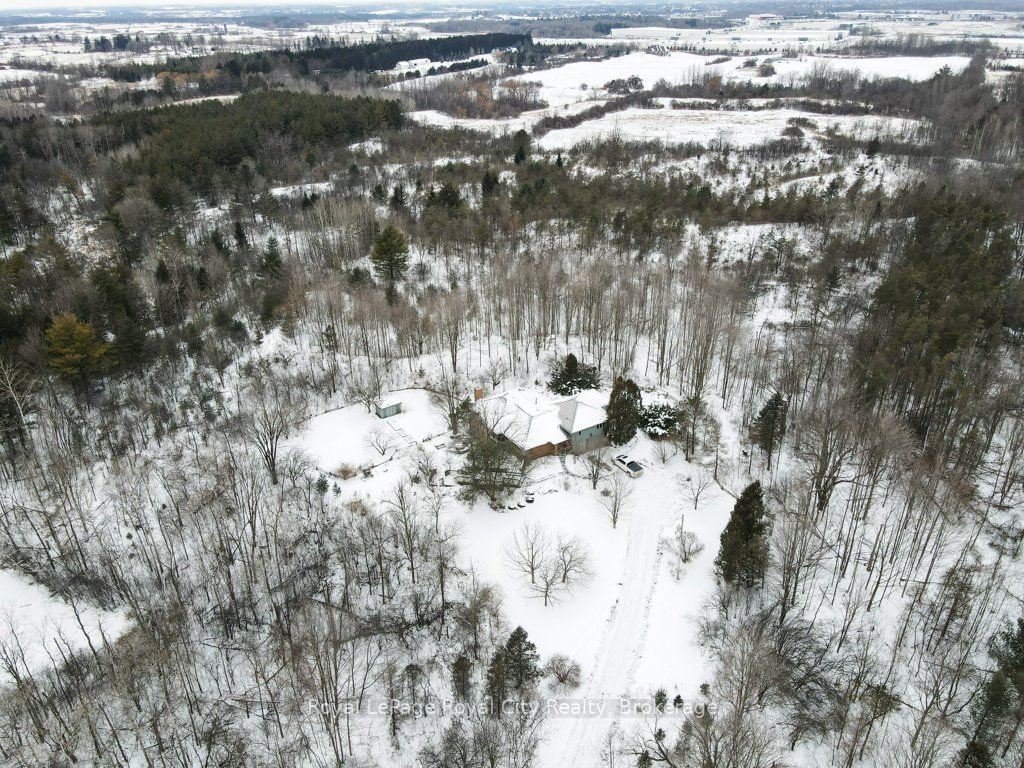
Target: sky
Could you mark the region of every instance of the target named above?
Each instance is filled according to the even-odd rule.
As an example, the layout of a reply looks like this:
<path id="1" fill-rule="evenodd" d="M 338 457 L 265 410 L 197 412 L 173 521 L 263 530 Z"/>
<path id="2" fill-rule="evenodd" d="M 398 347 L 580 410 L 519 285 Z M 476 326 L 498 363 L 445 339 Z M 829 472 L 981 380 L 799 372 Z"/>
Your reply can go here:
<path id="1" fill-rule="evenodd" d="M 332 2 L 324 2 L 320 0 L 311 0 L 292 2 L 285 0 L 186 0 L 182 2 L 163 0 L 78 0 L 74 3 L 67 0 L 0 0 L 0 13 L 11 11 L 35 11 L 54 9 L 65 11 L 106 8 L 175 9 L 198 7 L 223 7 L 227 8 L 250 7 L 274 7 L 285 9 L 289 6 L 325 6 L 343 10 L 347 8 L 375 6 L 383 8 L 415 5 L 443 4 L 450 5 L 463 3 L 445 1 L 444 3 L 428 0 L 363 0 Z"/>

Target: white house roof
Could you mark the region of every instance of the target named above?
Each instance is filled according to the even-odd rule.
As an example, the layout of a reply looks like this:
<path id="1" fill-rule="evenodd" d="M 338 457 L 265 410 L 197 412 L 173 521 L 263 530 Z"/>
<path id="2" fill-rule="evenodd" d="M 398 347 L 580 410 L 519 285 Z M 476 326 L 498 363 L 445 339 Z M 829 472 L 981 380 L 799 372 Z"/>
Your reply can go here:
<path id="1" fill-rule="evenodd" d="M 558 404 L 560 420 L 560 425 L 565 432 L 572 434 L 603 424 L 607 420 L 604 403 L 608 399 L 604 394 L 596 390 L 585 390 L 563 400 Z"/>
<path id="2" fill-rule="evenodd" d="M 524 452 L 549 443 L 557 445 L 567 438 L 560 428 L 557 405 L 538 393 L 518 390 L 493 395 L 478 402 L 477 406 L 488 428 L 511 441 Z"/>
<path id="3" fill-rule="evenodd" d="M 549 443 L 557 445 L 565 441 L 568 435 L 604 423 L 606 418 L 604 407 L 600 403 L 607 397 L 595 389 L 553 402 L 541 393 L 523 390 L 515 390 L 490 396 L 479 401 L 477 406 L 488 428 L 512 441 L 520 450 L 527 451 Z"/>

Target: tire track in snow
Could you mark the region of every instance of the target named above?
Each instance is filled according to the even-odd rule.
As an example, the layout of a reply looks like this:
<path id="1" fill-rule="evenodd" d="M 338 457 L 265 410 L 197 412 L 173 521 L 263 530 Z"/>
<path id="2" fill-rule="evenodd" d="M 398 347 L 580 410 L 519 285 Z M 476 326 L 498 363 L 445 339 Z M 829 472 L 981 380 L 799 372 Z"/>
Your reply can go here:
<path id="1" fill-rule="evenodd" d="M 591 768 L 596 764 L 601 742 L 610 727 L 618 721 L 617 698 L 627 694 L 641 657 L 661 559 L 660 526 L 653 513 L 635 509 L 629 518 L 627 553 L 619 594 L 607 621 L 582 698 L 592 701 L 600 700 L 613 709 L 605 717 L 583 716 L 567 720 L 568 727 L 559 728 L 550 734 L 551 742 L 546 753 L 549 759 L 541 763 L 548 768 Z"/>

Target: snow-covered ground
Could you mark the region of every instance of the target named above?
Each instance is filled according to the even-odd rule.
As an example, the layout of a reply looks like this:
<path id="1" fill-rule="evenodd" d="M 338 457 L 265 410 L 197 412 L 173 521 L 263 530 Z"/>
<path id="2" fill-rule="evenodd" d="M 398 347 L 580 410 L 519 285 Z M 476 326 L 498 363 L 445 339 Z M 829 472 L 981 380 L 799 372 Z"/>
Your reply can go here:
<path id="1" fill-rule="evenodd" d="M 682 84 L 701 74 L 717 75 L 729 80 L 763 83 L 798 81 L 824 66 L 843 71 L 859 72 L 864 77 L 901 77 L 913 80 L 926 80 L 945 66 L 957 72 L 969 64 L 969 58 L 961 56 L 914 56 L 859 58 L 838 56 L 810 55 L 788 58 L 777 55 L 754 57 L 759 64 L 768 61 L 775 70 L 773 74 L 761 76 L 757 69 L 746 66 L 747 56 L 734 56 L 724 62 L 716 63 L 720 57 L 673 50 L 662 55 L 640 52 L 599 60 L 575 62 L 551 69 L 527 73 L 517 79 L 540 83 L 540 98 L 553 107 L 604 97 L 603 86 L 611 80 L 637 76 L 648 89 L 662 79 L 671 85 Z"/>
<path id="2" fill-rule="evenodd" d="M 733 51 L 738 54 L 764 52 L 797 51 L 842 51 L 858 43 L 863 38 L 851 31 L 870 30 L 874 40 L 893 40 L 899 36 L 916 35 L 923 39 L 944 40 L 989 40 L 999 49 L 1014 51 L 1024 48 L 1024 36 L 1021 32 L 1021 14 L 1015 13 L 956 11 L 950 12 L 912 11 L 889 12 L 857 10 L 837 13 L 829 18 L 782 18 L 767 24 L 758 23 L 756 19 L 739 19 L 731 26 L 706 29 L 685 29 L 658 26 L 614 28 L 608 36 L 583 39 L 589 45 L 683 46 L 698 51 Z M 560 43 L 579 41 L 573 39 L 540 37 L 537 42 Z"/>
<path id="3" fill-rule="evenodd" d="M 408 389 L 395 392 L 390 396 L 402 401 L 402 413 L 382 420 L 359 404 L 346 405 L 314 417 L 307 422 L 291 444 L 304 450 L 322 471 L 333 474 L 342 464 L 357 468 L 388 463 L 397 451 L 445 433 L 445 424 L 440 414 L 430 403 L 427 393 L 423 390 Z M 383 453 L 369 443 L 371 437 L 379 432 L 382 436 L 377 444 L 386 449 Z"/>
<path id="4" fill-rule="evenodd" d="M 120 62 L 155 63 L 171 57 L 208 54 L 219 51 L 249 52 L 298 46 L 315 36 L 357 43 L 376 39 L 384 34 L 398 37 L 425 36 L 430 32 L 419 20 L 370 19 L 365 21 L 345 21 L 280 28 L 257 27 L 237 22 L 232 15 L 219 20 L 214 12 L 209 15 L 195 10 L 195 21 L 144 21 L 131 24 L 129 30 L 132 35 L 140 35 L 152 43 L 146 53 L 123 51 L 84 51 L 84 38 L 95 40 L 105 36 L 109 39 L 126 32 L 126 24 L 89 20 L 4 26 L 0 31 L 0 64 L 17 61 L 67 66 Z"/>
<path id="5" fill-rule="evenodd" d="M 902 135 L 915 130 L 921 125 L 916 121 L 876 116 L 826 117 L 788 109 L 748 111 L 646 109 L 633 108 L 616 112 L 571 128 L 552 130 L 537 141 L 539 147 L 548 150 L 565 150 L 583 142 L 601 140 L 617 137 L 625 141 L 658 141 L 668 144 L 724 142 L 740 147 L 746 147 L 772 139 L 782 138 L 782 133 L 791 120 L 799 118 L 811 119 L 821 132 L 831 128 L 841 133 L 860 136 L 885 135 Z"/>
<path id="6" fill-rule="evenodd" d="M 111 643 L 128 628 L 129 624 L 124 614 L 104 611 L 85 605 L 78 605 L 78 617 L 73 606 L 51 595 L 48 590 L 10 570 L 0 570 L 0 636 L 6 646 L 14 640 L 24 655 L 24 665 L 33 672 L 49 667 L 54 660 L 59 661 L 70 652 L 76 652 L 88 647 L 90 641 L 96 646 L 101 645 L 104 637 Z M 0 666 L 0 686 L 9 683 L 10 679 L 5 670 Z"/>
<path id="7" fill-rule="evenodd" d="M 676 51 L 662 55 L 640 52 L 599 60 L 575 62 L 551 69 L 535 71 L 510 79 L 538 83 L 538 97 L 549 106 L 504 119 L 455 118 L 433 110 L 412 111 L 409 117 L 422 124 L 443 127 L 459 127 L 498 135 L 530 128 L 547 115 L 571 116 L 613 97 L 603 87 L 612 80 L 639 77 L 646 89 L 661 81 L 677 86 L 704 75 L 716 75 L 728 80 L 794 83 L 824 68 L 857 72 L 866 77 L 903 77 L 913 80 L 927 79 L 946 66 L 957 72 L 968 64 L 966 56 L 861 58 L 816 55 L 793 58 L 768 57 L 776 72 L 762 77 L 756 68 L 747 68 L 745 57 L 732 57 L 726 62 L 715 64 L 716 57 Z M 791 110 L 766 111 L 753 114 L 692 110 L 681 112 L 655 111 L 634 108 L 607 115 L 573 128 L 552 131 L 540 141 L 546 149 L 565 149 L 585 140 L 615 136 L 632 141 L 658 140 L 668 143 L 707 143 L 721 138 L 742 147 L 779 136 L 790 118 L 808 115 Z M 913 121 L 873 117 L 843 117 L 821 118 L 811 116 L 823 131 L 829 126 L 843 133 L 902 135 L 919 126 Z"/>
<path id="8" fill-rule="evenodd" d="M 582 665 L 582 685 L 559 701 L 587 700 L 602 710 L 589 716 L 552 716 L 546 721 L 540 766 L 591 766 L 597 761 L 602 738 L 619 718 L 620 697 L 649 698 L 660 686 L 691 701 L 706 678 L 707 661 L 697 639 L 699 613 L 714 585 L 714 557 L 734 499 L 715 485 L 701 497 L 697 510 L 684 496 L 680 480 L 707 469 L 686 462 L 680 452 L 663 463 L 656 459 L 655 443 L 641 434 L 621 450 L 646 467 L 643 476 L 628 480 L 631 492 L 626 511 L 614 529 L 602 502 L 601 490 L 620 470 L 612 468 L 594 491 L 582 457 L 544 458 L 532 463 L 525 489 L 511 498 L 514 509 L 495 510 L 482 501 L 470 506 L 459 500 L 449 479 L 445 492 L 444 520 L 457 528 L 463 569 L 498 587 L 508 627 L 525 626 L 543 659 L 561 653 Z M 408 476 L 410 451 L 421 445 L 441 468 L 451 458 L 446 449 L 448 438 L 443 421 L 422 390 L 403 390 L 390 395 L 403 401 L 403 413 L 383 420 L 354 404 L 313 417 L 288 445 L 304 452 L 326 473 L 346 464 L 355 467 L 374 465 L 371 476 L 337 480 L 343 494 L 376 502 Z M 512 538 L 526 526 L 540 527 L 550 539 L 578 538 L 589 554 L 591 576 L 547 605 L 530 587 L 528 578 L 511 564 L 508 554 Z M 685 528 L 696 534 L 705 548 L 691 563 L 680 566 L 664 542 L 685 515 Z M 385 457 L 370 446 L 371 435 L 386 429 L 392 444 Z M 534 493 L 534 503 L 524 504 L 526 488 Z"/>

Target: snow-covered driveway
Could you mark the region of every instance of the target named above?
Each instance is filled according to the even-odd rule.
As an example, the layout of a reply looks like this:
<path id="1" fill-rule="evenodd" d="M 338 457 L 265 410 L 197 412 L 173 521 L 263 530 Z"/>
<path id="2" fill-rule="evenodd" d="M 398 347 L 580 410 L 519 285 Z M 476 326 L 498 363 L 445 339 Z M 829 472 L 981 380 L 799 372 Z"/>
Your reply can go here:
<path id="1" fill-rule="evenodd" d="M 643 649 L 650 608 L 659 571 L 661 519 L 660 511 L 638 487 L 637 503 L 625 522 L 628 527 L 627 552 L 618 597 L 608 618 L 596 656 L 588 670 L 583 670 L 589 680 L 578 696 L 592 704 L 604 707 L 601 715 L 588 714 L 555 721 L 550 724 L 549 738 L 542 748 L 541 765 L 553 768 L 590 768 L 595 764 L 602 739 L 616 720 L 617 700 L 628 693 Z"/>

